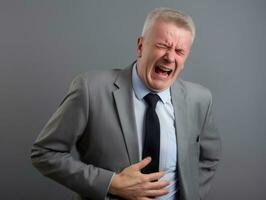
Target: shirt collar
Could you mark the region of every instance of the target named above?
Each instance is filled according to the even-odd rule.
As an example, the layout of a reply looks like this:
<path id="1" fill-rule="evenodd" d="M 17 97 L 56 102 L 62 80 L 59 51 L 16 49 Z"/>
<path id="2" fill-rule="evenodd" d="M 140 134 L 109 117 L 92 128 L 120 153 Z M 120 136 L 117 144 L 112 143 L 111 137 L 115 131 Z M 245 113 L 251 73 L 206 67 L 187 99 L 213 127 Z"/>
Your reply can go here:
<path id="1" fill-rule="evenodd" d="M 132 74 L 132 83 L 134 92 L 136 96 L 139 100 L 142 100 L 147 94 L 151 92 L 143 83 L 137 74 L 136 62 L 133 67 Z M 167 89 L 157 93 L 164 104 L 166 103 L 170 103 L 171 101 L 171 97 L 170 90 L 168 87 Z"/>

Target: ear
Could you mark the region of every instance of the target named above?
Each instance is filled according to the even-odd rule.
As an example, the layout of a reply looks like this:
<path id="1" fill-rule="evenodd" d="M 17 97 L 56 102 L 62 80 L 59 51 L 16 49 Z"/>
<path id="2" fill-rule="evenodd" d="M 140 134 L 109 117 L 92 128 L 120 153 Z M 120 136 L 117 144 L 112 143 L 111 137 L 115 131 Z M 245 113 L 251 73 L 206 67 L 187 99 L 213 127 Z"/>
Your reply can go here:
<path id="1" fill-rule="evenodd" d="M 137 56 L 139 59 L 142 55 L 143 47 L 143 37 L 138 37 L 137 42 Z"/>

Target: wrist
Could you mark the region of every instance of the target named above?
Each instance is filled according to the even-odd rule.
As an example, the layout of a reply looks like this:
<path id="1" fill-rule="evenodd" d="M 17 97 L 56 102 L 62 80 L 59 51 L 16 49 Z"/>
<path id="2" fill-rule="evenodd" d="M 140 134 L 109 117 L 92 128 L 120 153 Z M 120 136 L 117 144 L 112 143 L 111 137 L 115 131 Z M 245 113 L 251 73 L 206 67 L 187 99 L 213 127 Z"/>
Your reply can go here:
<path id="1" fill-rule="evenodd" d="M 109 188 L 109 193 L 113 195 L 118 195 L 119 181 L 119 174 L 114 173 L 113 178 L 112 176 L 111 182 Z"/>

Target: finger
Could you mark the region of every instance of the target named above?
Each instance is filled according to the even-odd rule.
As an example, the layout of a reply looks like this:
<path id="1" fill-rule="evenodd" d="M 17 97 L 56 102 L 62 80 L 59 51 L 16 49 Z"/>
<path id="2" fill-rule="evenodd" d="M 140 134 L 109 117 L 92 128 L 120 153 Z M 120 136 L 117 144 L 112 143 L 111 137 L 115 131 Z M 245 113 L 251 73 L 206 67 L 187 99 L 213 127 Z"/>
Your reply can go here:
<path id="1" fill-rule="evenodd" d="M 151 161 L 151 157 L 146 157 L 146 158 L 137 163 L 132 165 L 132 168 L 138 171 L 139 171 L 149 164 Z"/>
<path id="2" fill-rule="evenodd" d="M 152 181 L 156 181 L 163 177 L 165 174 L 165 172 L 154 172 L 156 173 L 145 174 L 146 179 L 151 182 Z"/>
<path id="3" fill-rule="evenodd" d="M 164 181 L 150 182 L 145 185 L 145 189 L 148 190 L 156 190 L 163 189 L 170 184 L 170 182 L 166 180 L 162 180 Z"/>
<path id="4" fill-rule="evenodd" d="M 162 189 L 158 190 L 148 190 L 145 192 L 145 196 L 148 197 L 157 197 L 165 195 L 169 193 L 169 190 L 167 189 Z"/>

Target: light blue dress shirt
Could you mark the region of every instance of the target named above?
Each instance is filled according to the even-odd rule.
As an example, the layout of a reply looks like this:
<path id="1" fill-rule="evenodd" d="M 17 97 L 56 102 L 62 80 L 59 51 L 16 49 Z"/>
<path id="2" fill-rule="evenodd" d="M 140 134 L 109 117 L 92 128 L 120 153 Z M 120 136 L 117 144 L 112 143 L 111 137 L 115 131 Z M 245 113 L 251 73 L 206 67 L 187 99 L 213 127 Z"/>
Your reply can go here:
<path id="1" fill-rule="evenodd" d="M 169 88 L 161 92 L 157 93 L 160 97 L 161 100 L 157 102 L 156 110 L 160 123 L 160 160 L 159 167 L 160 171 L 166 172 L 165 176 L 162 179 L 170 180 L 170 185 L 166 188 L 170 190 L 168 194 L 160 197 L 157 199 L 166 200 L 174 200 L 176 191 L 176 174 L 177 152 L 176 140 L 175 127 L 175 122 L 174 111 L 173 106 L 171 102 L 171 96 Z M 136 68 L 136 64 L 135 64 L 132 71 L 133 98 L 134 107 L 138 139 L 140 160 L 142 159 L 142 154 L 144 135 L 144 124 L 143 124 L 145 112 L 147 107 L 145 100 L 142 98 L 151 92 L 143 83 L 139 78 L 137 74 Z"/>

